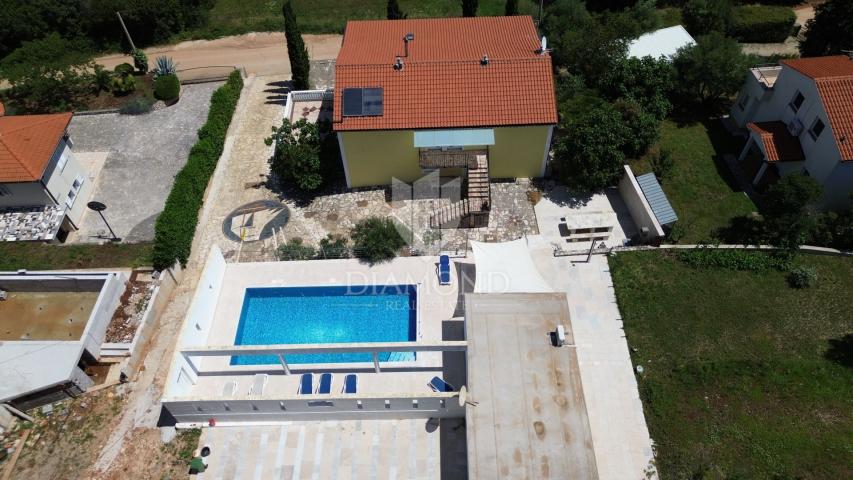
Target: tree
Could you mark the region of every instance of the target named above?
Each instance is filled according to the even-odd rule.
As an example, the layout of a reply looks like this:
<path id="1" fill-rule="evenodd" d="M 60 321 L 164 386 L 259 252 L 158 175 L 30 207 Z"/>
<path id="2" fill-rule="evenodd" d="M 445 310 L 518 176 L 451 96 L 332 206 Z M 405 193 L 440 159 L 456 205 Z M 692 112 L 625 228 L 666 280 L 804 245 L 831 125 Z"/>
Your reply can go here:
<path id="1" fill-rule="evenodd" d="M 387 19 L 392 20 L 404 19 L 407 18 L 407 14 L 402 11 L 399 6 L 397 0 L 388 0 L 387 7 Z"/>
<path id="2" fill-rule="evenodd" d="M 294 123 L 285 118 L 280 128 L 272 127 L 273 134 L 264 140 L 267 145 L 275 144 L 274 152 L 271 161 L 271 170 L 280 179 L 294 182 L 299 189 L 306 191 L 312 191 L 318 189 L 323 183 L 321 155 L 321 130 L 320 125 L 301 119 Z M 324 129 L 330 128 L 323 122 Z"/>
<path id="3" fill-rule="evenodd" d="M 90 72 L 95 70 L 88 54 L 81 52 L 77 43 L 63 39 L 55 32 L 42 39 L 25 42 L 0 62 L 0 78 L 6 79 L 12 87 L 8 95 L 17 110 L 23 113 L 44 113 L 66 111 L 82 107 L 83 97 L 96 88 L 95 78 Z"/>
<path id="4" fill-rule="evenodd" d="M 718 32 L 697 38 L 697 44 L 680 49 L 672 61 L 678 76 L 677 92 L 684 105 L 699 103 L 707 107 L 721 108 L 720 101 L 735 94 L 739 89 L 749 66 L 749 58 L 743 53 L 739 44 L 733 39 L 725 37 Z"/>
<path id="5" fill-rule="evenodd" d="M 629 133 L 624 139 L 623 151 L 626 156 L 630 158 L 638 158 L 645 154 L 648 150 L 659 138 L 659 125 L 660 121 L 653 115 L 645 111 L 640 104 L 633 100 L 619 99 L 614 104 L 617 110 L 621 113 L 623 123 Z"/>
<path id="6" fill-rule="evenodd" d="M 804 40 L 800 42 L 799 48 L 802 56 L 806 57 L 839 54 L 844 50 L 853 50 L 853 3 L 849 0 L 831 0 L 815 7 L 815 17 L 807 22 L 805 26 Z"/>
<path id="7" fill-rule="evenodd" d="M 619 11 L 629 8 L 632 8 L 637 2 L 637 0 L 586 0 L 586 6 L 588 10 L 598 12 L 606 10 Z"/>
<path id="8" fill-rule="evenodd" d="M 292 90 L 304 90 L 309 88 L 310 60 L 290 1 L 286 1 L 283 6 L 284 23 L 286 43 L 292 72 Z"/>
<path id="9" fill-rule="evenodd" d="M 542 30 L 547 37 L 551 45 L 560 45 L 562 42 L 562 36 L 578 28 L 593 20 L 591 16 L 587 10 L 582 0 L 558 0 L 546 8 L 542 22 Z M 555 56 L 555 63 L 559 63 L 556 57 L 559 54 L 558 50 L 551 54 Z"/>
<path id="10" fill-rule="evenodd" d="M 699 36 L 715 32 L 726 33 L 733 23 L 733 8 L 731 0 L 689 0 L 685 5 L 682 11 L 682 20 L 687 30 L 694 36 Z"/>
<path id="11" fill-rule="evenodd" d="M 477 12 L 478 4 L 478 0 L 461 0 L 462 9 L 463 17 L 475 17 Z"/>
<path id="12" fill-rule="evenodd" d="M 518 0 L 506 0 L 505 7 L 505 16 L 514 16 L 519 15 L 518 4 Z"/>
<path id="13" fill-rule="evenodd" d="M 78 37 L 83 33 L 86 25 L 86 18 L 84 14 L 85 0 L 0 0 L 0 55 L 0 59 L 22 45 L 23 41 L 30 41 L 40 39 L 54 32 L 65 38 Z"/>
<path id="14" fill-rule="evenodd" d="M 586 109 L 560 128 L 563 133 L 556 141 L 554 147 L 554 159 L 561 180 L 572 186 L 593 191 L 612 185 L 618 181 L 625 158 L 623 150 L 630 132 L 624 125 L 621 114 L 611 104 L 603 102 Z"/>
<path id="15" fill-rule="evenodd" d="M 399 249 L 403 247 L 406 243 L 395 224 L 391 218 L 368 217 L 355 225 L 350 234 L 354 244 L 354 252 L 356 256 L 372 264 L 389 260 L 395 257 Z"/>
<path id="16" fill-rule="evenodd" d="M 590 21 L 582 24 L 576 29 L 563 34 L 553 53 L 555 64 L 567 68 L 569 72 L 582 76 L 589 87 L 598 86 L 604 82 L 616 64 L 626 56 L 628 43 L 619 30 L 614 29 L 611 24 L 603 24 L 596 21 Z"/>
<path id="17" fill-rule="evenodd" d="M 762 212 L 765 218 L 765 230 L 768 236 L 768 240 L 772 245 L 791 251 L 795 250 L 807 240 L 817 225 L 817 217 L 811 205 L 822 197 L 822 186 L 810 176 L 791 174 L 784 177 L 768 189 L 762 202 L 763 206 Z"/>
<path id="18" fill-rule="evenodd" d="M 616 63 L 605 88 L 609 97 L 614 99 L 621 97 L 637 103 L 647 112 L 660 121 L 670 112 L 672 106 L 669 99 L 674 87 L 675 72 L 671 63 L 663 59 L 655 59 L 649 56 L 642 58 L 624 58 Z"/>

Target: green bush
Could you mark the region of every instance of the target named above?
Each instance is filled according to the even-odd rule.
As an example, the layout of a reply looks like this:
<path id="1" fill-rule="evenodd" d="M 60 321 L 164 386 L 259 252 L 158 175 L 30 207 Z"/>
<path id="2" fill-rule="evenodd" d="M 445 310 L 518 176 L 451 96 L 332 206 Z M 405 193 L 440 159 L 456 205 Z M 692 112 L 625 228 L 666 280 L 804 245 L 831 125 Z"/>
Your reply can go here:
<path id="1" fill-rule="evenodd" d="M 148 58 L 144 51 L 139 49 L 134 49 L 131 55 L 133 59 L 135 68 L 142 74 L 146 74 L 149 69 Z"/>
<path id="2" fill-rule="evenodd" d="M 394 222 L 389 218 L 369 217 L 359 222 L 352 230 L 350 236 L 354 243 L 354 252 L 357 257 L 373 264 L 393 259 L 396 255 L 398 250 L 407 244 L 398 231 Z"/>
<path id="3" fill-rule="evenodd" d="M 123 76 L 128 76 L 133 74 L 135 70 L 134 66 L 128 63 L 121 63 L 114 68 L 114 72 L 118 75 Z"/>
<path id="4" fill-rule="evenodd" d="M 691 267 L 703 269 L 710 268 L 721 268 L 733 270 L 760 272 L 772 270 L 786 271 L 790 269 L 790 258 L 779 254 L 739 249 L 720 249 L 709 247 L 687 250 L 680 250 L 676 255 L 679 260 Z"/>
<path id="5" fill-rule="evenodd" d="M 328 236 L 320 241 L 320 248 L 318 252 L 318 258 L 350 258 L 350 252 L 347 243 L 347 238 L 343 237 L 337 237 L 330 234 Z"/>
<path id="6" fill-rule="evenodd" d="M 784 42 L 787 37 L 791 35 L 796 18 L 792 9 L 782 6 L 747 5 L 734 8 L 734 19 L 731 25 L 729 34 L 742 42 L 751 43 L 777 43 Z"/>
<path id="7" fill-rule="evenodd" d="M 155 101 L 155 99 L 149 96 L 143 96 L 131 100 L 120 107 L 119 111 L 121 114 L 132 115 L 137 115 L 147 113 L 150 111 Z"/>
<path id="8" fill-rule="evenodd" d="M 131 75 L 126 76 L 116 75 L 109 80 L 110 90 L 115 96 L 124 96 L 133 92 L 136 87 L 136 79 Z"/>
<path id="9" fill-rule="evenodd" d="M 154 85 L 154 92 L 155 98 L 162 100 L 168 104 L 173 103 L 178 100 L 180 93 L 180 81 L 176 75 L 163 75 L 156 78 Z"/>
<path id="10" fill-rule="evenodd" d="M 198 222 L 198 213 L 202 205 L 204 192 L 224 147 L 225 136 L 243 87 L 243 81 L 239 71 L 233 71 L 225 84 L 213 93 L 206 123 L 199 132 L 199 140 L 190 151 L 186 164 L 176 176 L 172 189 L 166 201 L 164 209 L 156 221 L 152 263 L 159 271 L 169 267 L 177 260 L 184 266 L 189 257 L 196 226 Z"/>
<path id="11" fill-rule="evenodd" d="M 789 285 L 793 288 L 801 289 L 810 287 L 816 283 L 818 278 L 817 272 L 815 268 L 810 266 L 800 266 L 793 269 L 789 274 L 787 278 Z"/>
<path id="12" fill-rule="evenodd" d="M 278 259 L 281 261 L 309 260 L 314 259 L 317 254 L 316 250 L 309 245 L 304 245 L 302 239 L 298 238 L 293 238 L 285 244 L 278 247 L 277 254 Z"/>
<path id="13" fill-rule="evenodd" d="M 666 179 L 670 178 L 674 167 L 674 163 L 671 152 L 665 149 L 664 148 L 651 157 L 650 164 L 652 169 L 657 179 L 662 182 Z"/>

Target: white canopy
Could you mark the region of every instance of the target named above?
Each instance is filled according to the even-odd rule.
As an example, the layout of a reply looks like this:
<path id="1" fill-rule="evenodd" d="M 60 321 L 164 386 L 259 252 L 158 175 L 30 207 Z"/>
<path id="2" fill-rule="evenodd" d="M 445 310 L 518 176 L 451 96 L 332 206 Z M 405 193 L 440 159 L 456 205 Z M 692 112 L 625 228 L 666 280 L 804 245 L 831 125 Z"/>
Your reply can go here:
<path id="1" fill-rule="evenodd" d="M 663 57 L 668 59 L 672 59 L 680 48 L 690 46 L 696 43 L 690 34 L 680 25 L 665 28 L 644 34 L 630 43 L 628 49 L 628 57 L 639 58 L 650 56 L 656 59 Z"/>
<path id="2" fill-rule="evenodd" d="M 542 277 L 539 271 L 533 262 L 525 238 L 512 241 L 499 243 L 487 243 L 471 241 L 476 267 L 475 293 L 545 293 L 554 291 Z"/>

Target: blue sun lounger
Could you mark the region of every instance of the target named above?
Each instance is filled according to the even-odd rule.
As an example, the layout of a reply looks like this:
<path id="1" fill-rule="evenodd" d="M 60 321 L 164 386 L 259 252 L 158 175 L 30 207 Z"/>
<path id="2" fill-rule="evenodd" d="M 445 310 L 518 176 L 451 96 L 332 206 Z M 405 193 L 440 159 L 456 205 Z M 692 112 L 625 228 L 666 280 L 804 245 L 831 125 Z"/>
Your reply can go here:
<path id="1" fill-rule="evenodd" d="M 316 394 L 331 394 L 332 374 L 330 373 L 322 373 L 320 377 L 319 385 Z"/>
<path id="2" fill-rule="evenodd" d="M 435 391 L 440 393 L 443 392 L 451 392 L 455 391 L 455 387 L 442 379 L 436 376 L 429 382 L 429 387 Z"/>
<path id="3" fill-rule="evenodd" d="M 298 394 L 306 395 L 310 395 L 313 390 L 313 374 L 309 373 L 306 373 L 301 376 L 299 389 Z"/>
<path id="4" fill-rule="evenodd" d="M 441 255 L 439 261 L 439 281 L 440 285 L 449 285 L 451 280 L 450 279 L 450 261 L 448 255 Z"/>
<path id="5" fill-rule="evenodd" d="M 344 379 L 344 383 L 343 394 L 353 394 L 357 393 L 357 374 L 347 374 Z"/>

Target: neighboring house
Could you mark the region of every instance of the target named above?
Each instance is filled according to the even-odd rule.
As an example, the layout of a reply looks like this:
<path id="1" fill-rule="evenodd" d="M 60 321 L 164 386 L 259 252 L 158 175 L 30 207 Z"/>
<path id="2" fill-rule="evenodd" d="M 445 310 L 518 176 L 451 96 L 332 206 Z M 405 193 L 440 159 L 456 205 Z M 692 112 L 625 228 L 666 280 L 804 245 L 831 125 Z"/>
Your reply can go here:
<path id="1" fill-rule="evenodd" d="M 842 208 L 851 203 L 850 195 L 853 191 L 853 59 L 846 55 L 784 60 L 778 66 L 758 67 L 750 70 L 736 102 L 731 109 L 731 118 L 738 127 L 746 127 L 749 138 L 738 160 L 744 163 L 754 151 L 761 161 L 752 181 L 754 186 L 776 176 L 797 173 L 809 174 L 823 186 L 824 194 L 821 206 L 829 209 Z"/>
<path id="2" fill-rule="evenodd" d="M 436 171 L 443 176 L 468 176 L 469 198 L 473 189 L 482 188 L 488 192 L 488 178 L 538 177 L 544 175 L 552 133 L 557 117 L 551 57 L 541 44 L 531 16 L 515 16 L 382 21 L 348 21 L 335 68 L 333 127 L 337 134 L 348 186 L 357 187 L 391 184 L 393 178 L 409 182 Z"/>
<path id="3" fill-rule="evenodd" d="M 74 156 L 71 149 L 72 143 L 67 134 L 67 129 L 73 113 L 59 114 L 0 116 L 0 210 L 9 209 L 22 210 L 54 207 L 66 216 L 62 228 L 66 231 L 77 228 L 85 210 L 87 201 L 92 189 L 87 172 Z"/>
<path id="4" fill-rule="evenodd" d="M 628 48 L 628 58 L 642 58 L 648 56 L 658 59 L 662 57 L 671 60 L 675 55 L 679 49 L 690 46 L 695 45 L 695 41 L 691 35 L 680 25 L 676 25 L 644 34 L 630 42 Z"/>

